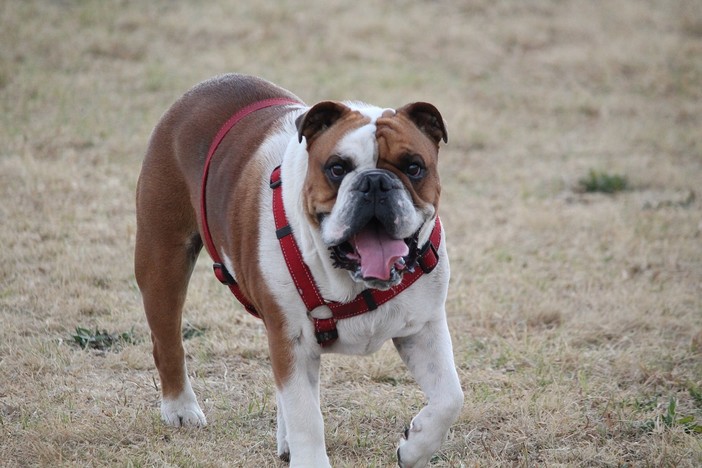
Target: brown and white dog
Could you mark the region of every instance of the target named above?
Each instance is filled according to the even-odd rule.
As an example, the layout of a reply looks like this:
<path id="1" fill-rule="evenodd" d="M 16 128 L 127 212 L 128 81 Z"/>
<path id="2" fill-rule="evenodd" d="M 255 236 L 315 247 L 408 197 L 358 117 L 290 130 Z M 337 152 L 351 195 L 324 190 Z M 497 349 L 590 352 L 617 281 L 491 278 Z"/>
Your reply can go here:
<path id="1" fill-rule="evenodd" d="M 271 363 L 276 385 L 278 456 L 299 467 L 329 466 L 319 401 L 319 356 L 328 352 L 364 355 L 377 351 L 390 338 L 429 400 L 427 405 L 414 417 L 397 450 L 399 466 L 426 466 L 461 411 L 463 395 L 455 367 L 445 313 L 449 266 L 444 239 L 437 216 L 441 183 L 437 170 L 439 142 L 448 139 L 443 118 L 432 104 L 415 102 L 393 111 L 358 102 L 322 102 L 310 108 L 288 91 L 256 77 L 229 74 L 203 82 L 189 91 L 164 114 L 152 134 L 138 183 L 135 270 L 152 336 L 154 360 L 162 383 L 161 419 L 172 426 L 202 426 L 207 423 L 187 376 L 181 333 L 181 317 L 189 279 L 203 242 L 208 243 L 243 303 L 263 319 L 267 332 Z M 281 229 L 274 218 L 271 173 L 279 165 L 282 203 L 288 225 Z M 279 238 L 287 233 L 301 255 L 306 278 L 296 278 Z M 361 297 L 369 313 L 336 316 L 331 306 L 351 303 Z M 323 304 L 310 310 L 299 281 L 315 284 Z M 434 267 L 414 276 L 410 285 L 405 281 L 419 269 L 425 251 L 432 250 L 439 260 Z M 228 133 L 221 127 L 239 112 Z M 281 99 L 263 107 L 256 104 Z"/>

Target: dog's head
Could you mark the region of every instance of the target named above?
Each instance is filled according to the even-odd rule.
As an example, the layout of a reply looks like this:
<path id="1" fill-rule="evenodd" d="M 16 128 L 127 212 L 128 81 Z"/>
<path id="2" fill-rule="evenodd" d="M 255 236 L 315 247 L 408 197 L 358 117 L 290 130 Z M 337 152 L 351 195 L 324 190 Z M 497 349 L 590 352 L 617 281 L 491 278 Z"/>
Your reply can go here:
<path id="1" fill-rule="evenodd" d="M 355 280 L 377 289 L 387 289 L 399 283 L 404 270 L 413 268 L 418 252 L 417 238 L 420 231 L 435 218 L 439 204 L 440 184 L 437 166 L 439 143 L 447 140 L 446 126 L 439 112 L 433 105 L 422 102 L 413 103 L 396 110 L 375 108 L 363 104 L 326 101 L 315 105 L 296 120 L 299 142 L 306 142 L 309 157 L 308 168 L 302 196 L 309 222 L 318 229 L 337 267 L 348 269 Z"/>

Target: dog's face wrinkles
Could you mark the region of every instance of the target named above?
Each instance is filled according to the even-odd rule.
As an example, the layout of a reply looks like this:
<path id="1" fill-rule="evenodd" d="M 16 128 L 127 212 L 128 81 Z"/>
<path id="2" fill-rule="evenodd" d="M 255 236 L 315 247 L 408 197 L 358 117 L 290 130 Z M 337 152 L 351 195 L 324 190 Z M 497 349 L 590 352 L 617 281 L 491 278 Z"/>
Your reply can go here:
<path id="1" fill-rule="evenodd" d="M 373 288 L 387 289 L 399 283 L 407 264 L 412 264 L 416 253 L 416 236 L 421 228 L 435 217 L 440 192 L 437 169 L 438 143 L 431 139 L 404 107 L 397 111 L 358 104 L 324 103 L 312 108 L 303 118 L 309 120 L 308 127 L 303 121 L 298 123 L 301 134 L 307 137 L 309 160 L 305 189 L 305 195 L 308 218 L 320 231 L 322 239 L 329 248 L 336 266 L 349 270 L 353 279 Z"/>

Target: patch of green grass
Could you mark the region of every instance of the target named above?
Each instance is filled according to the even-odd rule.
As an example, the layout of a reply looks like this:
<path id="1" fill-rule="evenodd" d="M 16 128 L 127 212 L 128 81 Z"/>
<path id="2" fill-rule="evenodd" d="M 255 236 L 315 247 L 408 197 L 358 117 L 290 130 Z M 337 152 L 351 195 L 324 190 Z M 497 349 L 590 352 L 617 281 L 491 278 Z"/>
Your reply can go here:
<path id="1" fill-rule="evenodd" d="M 702 410 L 702 389 L 698 386 L 692 383 L 690 383 L 688 387 L 688 390 L 690 394 L 694 401 L 697 408 Z"/>
<path id="2" fill-rule="evenodd" d="M 182 330 L 183 340 L 187 340 L 198 337 L 204 336 L 204 335 L 208 327 L 196 326 L 190 323 L 186 323 Z"/>
<path id="3" fill-rule="evenodd" d="M 133 327 L 130 331 L 112 334 L 105 330 L 100 331 L 97 326 L 93 332 L 90 328 L 76 327 L 75 332 L 72 336 L 74 342 L 83 349 L 87 348 L 101 350 L 108 350 L 123 344 L 132 344 L 136 342 Z"/>
<path id="4" fill-rule="evenodd" d="M 677 399 L 671 395 L 664 412 L 654 418 L 644 421 L 640 427 L 647 432 L 651 432 L 657 427 L 661 425 L 666 428 L 681 427 L 686 433 L 702 434 L 702 425 L 697 423 L 695 416 L 690 414 L 686 415 L 679 414 L 677 407 Z"/>
<path id="5" fill-rule="evenodd" d="M 250 416 L 252 415 L 261 416 L 266 413 L 269 407 L 269 394 L 266 392 L 259 396 L 261 397 L 253 396 L 247 406 L 247 415 Z"/>
<path id="6" fill-rule="evenodd" d="M 589 170 L 588 176 L 581 178 L 578 182 L 581 189 L 586 192 L 590 193 L 595 192 L 606 193 L 610 194 L 626 190 L 629 188 L 627 177 L 594 170 Z"/>
<path id="7" fill-rule="evenodd" d="M 686 432 L 702 434 L 702 425 L 696 424 L 695 417 L 692 415 L 680 416 L 677 411 L 677 400 L 671 396 L 669 400 L 669 403 L 665 413 L 662 417 L 662 420 L 666 427 L 682 426 Z"/>

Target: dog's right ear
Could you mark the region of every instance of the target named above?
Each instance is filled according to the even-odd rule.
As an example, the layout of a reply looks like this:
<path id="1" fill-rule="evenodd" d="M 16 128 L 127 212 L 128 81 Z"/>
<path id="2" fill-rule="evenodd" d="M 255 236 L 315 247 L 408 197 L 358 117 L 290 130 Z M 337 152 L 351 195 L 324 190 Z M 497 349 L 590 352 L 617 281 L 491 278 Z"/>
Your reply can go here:
<path id="1" fill-rule="evenodd" d="M 300 143 L 305 136 L 308 144 L 321 133 L 330 127 L 350 109 L 338 101 L 324 101 L 315 105 L 296 119 L 296 125 L 298 132 L 298 138 Z"/>

